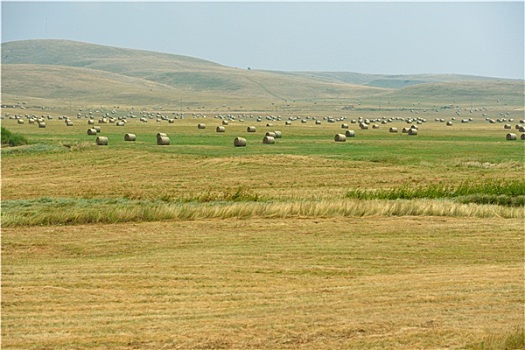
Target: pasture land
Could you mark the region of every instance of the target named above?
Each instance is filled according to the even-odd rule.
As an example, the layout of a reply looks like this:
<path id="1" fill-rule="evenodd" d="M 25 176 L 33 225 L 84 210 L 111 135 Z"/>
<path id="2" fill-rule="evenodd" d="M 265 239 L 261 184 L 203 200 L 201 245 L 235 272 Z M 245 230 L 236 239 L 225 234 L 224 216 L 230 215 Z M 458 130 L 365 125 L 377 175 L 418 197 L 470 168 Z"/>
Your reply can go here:
<path id="1" fill-rule="evenodd" d="M 2 349 L 101 349 L 218 348 L 297 349 L 373 348 L 416 349 L 480 349 L 490 342 L 498 344 L 512 337 L 523 343 L 524 304 L 523 205 L 483 204 L 442 194 L 435 198 L 395 199 L 351 197 L 358 190 L 372 193 L 400 188 L 451 187 L 469 184 L 482 190 L 509 183 L 509 196 L 525 196 L 524 165 L 524 140 L 505 141 L 506 130 L 503 123 L 489 123 L 480 111 L 458 116 L 451 128 L 433 118 L 455 118 L 454 110 L 411 112 L 407 110 L 372 111 L 348 112 L 346 120 L 328 124 L 327 114 L 309 115 L 322 121 L 317 126 L 312 118 L 283 125 L 289 114 L 276 121 L 247 116 L 230 121 L 223 134 L 214 131 L 221 122 L 214 113 L 186 114 L 184 119 L 140 122 L 138 112 L 123 126 L 96 123 L 103 113 L 95 113 L 95 123 L 109 140 L 108 146 L 96 146 L 95 136 L 87 135 L 87 119 L 68 114 L 75 125 L 68 127 L 55 111 L 45 128 L 4 117 L 2 126 L 29 139 L 30 145 L 2 148 Z M 350 119 L 425 117 L 416 136 L 408 136 L 400 130 L 411 125 L 399 119 L 363 131 Z M 357 135 L 340 144 L 333 141 L 344 121 Z M 282 130 L 283 137 L 270 146 L 261 143 L 266 131 Z M 156 133 L 168 133 L 170 146 L 156 145 Z M 523 110 L 510 110 L 513 128 L 523 117 Z M 247 147 L 233 147 L 233 139 L 238 136 L 247 138 Z M 9 114 L 49 114 L 40 110 L 13 110 Z M 492 109 L 487 116 L 496 119 L 507 110 Z M 124 142 L 125 133 L 137 134 L 136 142 Z M 245 131 L 249 125 L 257 126 L 255 134 Z M 173 118 L 176 112 L 155 111 Z M 388 133 L 391 126 L 399 128 L 398 133 Z M 206 123 L 206 129 L 197 129 L 197 123 Z M 123 110 L 114 116 L 130 114 Z"/>

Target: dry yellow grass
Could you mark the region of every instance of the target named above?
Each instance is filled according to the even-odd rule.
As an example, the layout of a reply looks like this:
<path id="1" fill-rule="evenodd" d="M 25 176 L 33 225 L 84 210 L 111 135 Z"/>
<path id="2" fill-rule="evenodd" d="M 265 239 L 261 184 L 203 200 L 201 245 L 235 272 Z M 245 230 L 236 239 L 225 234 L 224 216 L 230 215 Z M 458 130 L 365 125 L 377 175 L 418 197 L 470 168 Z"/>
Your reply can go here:
<path id="1" fill-rule="evenodd" d="M 293 125 L 273 149 L 263 149 L 259 137 L 244 150 L 234 150 L 231 140 L 247 125 L 231 123 L 226 131 L 227 144 L 210 128 L 206 139 L 197 134 L 197 119 L 186 119 L 175 124 L 139 123 L 135 118 L 124 130 L 104 125 L 111 142 L 107 148 L 96 147 L 85 134 L 85 119 L 69 128 L 55 118 L 46 130 L 7 121 L 13 132 L 19 132 L 49 148 L 39 152 L 37 145 L 2 154 L 2 221 L 2 347 L 8 349 L 153 349 L 166 348 L 343 349 L 437 349 L 470 347 L 493 334 L 504 336 L 523 323 L 523 208 L 456 203 L 450 200 L 372 201 L 345 199 L 349 188 L 381 189 L 407 184 L 477 182 L 523 178 L 522 143 L 500 143 L 494 127 L 481 121 L 455 126 L 449 137 L 441 124 L 424 124 L 418 139 L 406 141 L 381 129 L 363 135 L 337 149 L 333 145 L 333 125 Z M 240 187 L 260 201 L 220 201 Z M 154 145 L 156 132 L 173 132 L 173 145 L 168 148 Z M 120 140 L 127 131 L 139 135 L 133 146 Z M 123 224 L 108 224 L 121 215 Z M 375 111 L 361 116 L 381 115 L 385 111 Z M 33 222 L 16 220 L 41 217 Z"/>
<path id="2" fill-rule="evenodd" d="M 144 349 L 177 348 L 338 349 L 342 348 L 377 349 L 432 349 L 459 348 L 478 343 L 488 334 L 510 332 L 523 322 L 523 220 L 502 219 L 427 217 L 338 218 L 169 221 L 137 224 L 58 226 L 4 228 L 2 235 L 2 349 Z"/>

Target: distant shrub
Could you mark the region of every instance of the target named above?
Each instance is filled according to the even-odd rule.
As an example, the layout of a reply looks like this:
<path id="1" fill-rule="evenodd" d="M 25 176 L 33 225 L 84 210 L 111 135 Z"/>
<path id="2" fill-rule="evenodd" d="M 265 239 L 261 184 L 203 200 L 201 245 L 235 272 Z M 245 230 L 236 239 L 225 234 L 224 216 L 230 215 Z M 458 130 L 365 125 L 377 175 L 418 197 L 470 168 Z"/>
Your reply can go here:
<path id="1" fill-rule="evenodd" d="M 1 127 L 1 141 L 2 145 L 18 146 L 28 144 L 28 140 L 22 135 L 14 133 L 12 133 L 7 129 L 3 127 Z"/>

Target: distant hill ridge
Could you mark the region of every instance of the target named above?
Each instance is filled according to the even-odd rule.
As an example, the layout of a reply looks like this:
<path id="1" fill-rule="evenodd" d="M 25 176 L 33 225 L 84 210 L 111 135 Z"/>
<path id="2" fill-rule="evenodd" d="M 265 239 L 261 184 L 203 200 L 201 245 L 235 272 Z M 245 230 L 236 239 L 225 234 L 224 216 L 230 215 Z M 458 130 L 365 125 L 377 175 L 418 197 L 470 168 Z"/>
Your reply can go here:
<path id="1" fill-rule="evenodd" d="M 521 82 L 483 77 L 455 75 L 394 75 L 364 74 L 348 72 L 288 72 L 240 69 L 222 65 L 209 61 L 187 56 L 132 49 L 121 48 L 64 40 L 28 40 L 2 43 L 2 93 L 6 96 L 25 96 L 43 99 L 83 99 L 87 101 L 116 101 L 120 103 L 148 103 L 152 101 L 167 103 L 174 98 L 199 101 L 233 100 L 238 101 L 274 101 L 340 99 L 363 99 L 384 96 L 406 98 L 405 89 L 412 94 L 420 95 L 416 87 L 437 83 L 438 87 L 434 88 L 427 86 L 421 91 L 443 92 L 444 96 L 451 98 L 446 83 L 454 84 L 467 81 L 481 86 L 475 90 L 492 89 L 486 84 L 503 81 L 511 86 L 508 90 L 514 91 Z M 489 95 L 498 95 L 499 87 L 497 92 L 489 92 Z M 463 88 L 455 91 L 467 91 Z"/>

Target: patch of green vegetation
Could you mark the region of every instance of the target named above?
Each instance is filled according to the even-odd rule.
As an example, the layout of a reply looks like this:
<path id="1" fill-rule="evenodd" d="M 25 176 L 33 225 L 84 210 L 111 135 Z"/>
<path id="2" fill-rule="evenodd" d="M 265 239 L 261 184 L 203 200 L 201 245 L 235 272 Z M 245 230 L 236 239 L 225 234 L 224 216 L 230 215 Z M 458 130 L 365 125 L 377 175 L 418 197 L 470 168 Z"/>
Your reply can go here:
<path id="1" fill-rule="evenodd" d="M 209 190 L 195 197 L 184 199 L 185 202 L 248 202 L 256 202 L 260 200 L 259 195 L 255 193 L 251 190 L 242 186 L 235 188 L 228 188 L 221 191 L 217 191 Z"/>
<path id="2" fill-rule="evenodd" d="M 2 145 L 18 146 L 25 145 L 29 143 L 26 137 L 22 135 L 17 133 L 13 133 L 4 127 L 1 127 L 1 141 Z"/>
<path id="3" fill-rule="evenodd" d="M 24 145 L 20 147 L 9 148 L 5 148 L 1 150 L 2 156 L 7 155 L 20 155 L 29 154 L 50 153 L 63 152 L 67 150 L 65 147 L 47 144 L 37 143 L 39 144 Z"/>
<path id="4" fill-rule="evenodd" d="M 242 85 L 235 81 L 235 78 L 228 76 L 222 76 L 216 73 L 215 74 L 196 72 L 166 72 L 147 76 L 146 79 L 173 86 L 183 86 L 198 90 L 211 90 L 234 91 L 242 88 Z"/>
<path id="5" fill-rule="evenodd" d="M 359 189 L 353 189 L 347 192 L 347 198 L 368 200 L 373 199 L 393 200 L 402 199 L 416 199 L 425 198 L 430 199 L 455 198 L 458 202 L 463 203 L 494 204 L 508 206 L 525 206 L 525 180 L 504 181 L 502 180 L 498 182 L 494 181 L 481 183 L 463 182 L 458 185 L 453 185 L 444 183 L 440 183 L 416 186 L 405 184 L 396 188 L 375 190 Z"/>

